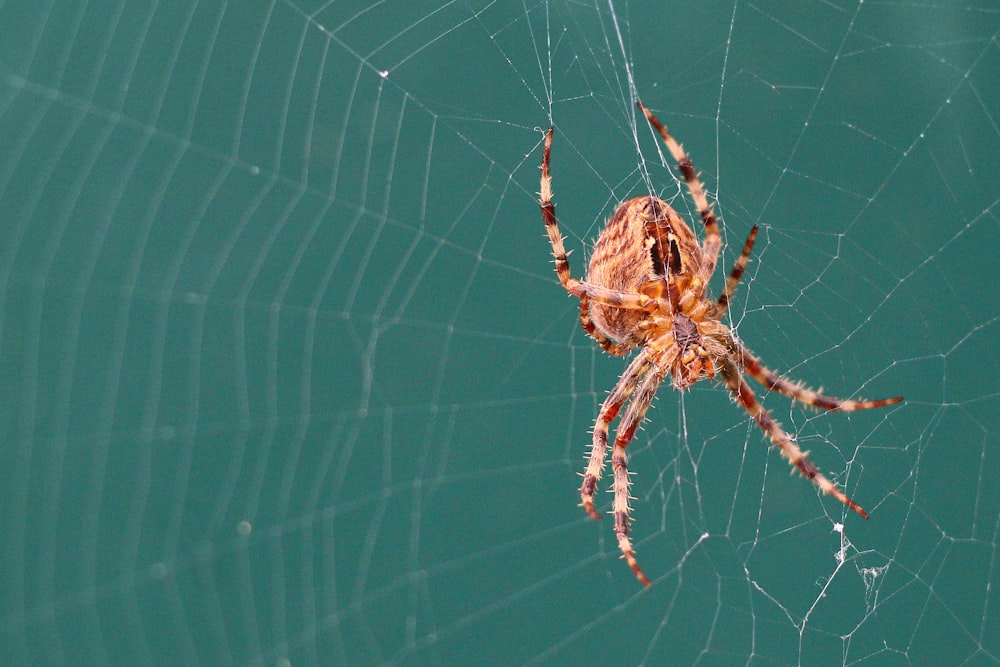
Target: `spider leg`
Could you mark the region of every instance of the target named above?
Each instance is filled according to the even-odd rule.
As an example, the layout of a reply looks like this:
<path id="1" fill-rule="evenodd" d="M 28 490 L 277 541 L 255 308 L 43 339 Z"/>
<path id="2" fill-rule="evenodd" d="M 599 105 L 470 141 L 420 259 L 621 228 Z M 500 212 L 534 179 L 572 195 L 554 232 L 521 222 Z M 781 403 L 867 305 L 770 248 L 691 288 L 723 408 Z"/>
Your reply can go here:
<path id="1" fill-rule="evenodd" d="M 607 448 L 609 423 L 616 417 L 621 407 L 632 393 L 639 382 L 646 373 L 651 363 L 648 351 L 645 347 L 629 365 L 603 403 L 594 427 L 591 453 L 580 490 L 582 506 L 592 518 L 599 520 L 601 517 L 594 507 L 593 498 L 596 485 L 603 472 Z"/>
<path id="2" fill-rule="evenodd" d="M 736 357 L 740 359 L 742 368 L 764 386 L 771 390 L 777 391 L 799 402 L 829 411 L 850 411 L 876 408 L 898 403 L 904 400 L 902 396 L 885 399 L 866 401 L 859 401 L 835 398 L 810 390 L 795 382 L 785 379 L 763 366 L 758 358 L 737 341 L 738 348 Z"/>
<path id="3" fill-rule="evenodd" d="M 702 263 L 696 278 L 700 279 L 703 285 L 707 285 L 716 265 L 721 247 L 721 239 L 717 219 L 707 199 L 704 187 L 688 155 L 651 111 L 638 100 L 636 105 L 644 114 L 649 122 L 658 132 L 678 165 L 705 228 L 706 235 L 703 245 L 703 256 Z"/>
<path id="4" fill-rule="evenodd" d="M 724 288 L 717 301 L 719 308 L 719 318 L 727 310 L 731 298 L 744 272 L 749 259 L 758 229 L 758 225 L 754 225 L 747 238 L 741 254 L 735 263 L 728 278 Z"/>
<path id="5" fill-rule="evenodd" d="M 757 400 L 752 390 L 743 377 L 737 366 L 731 362 L 725 362 L 722 367 L 722 373 L 726 386 L 742 406 L 751 416 L 788 461 L 825 493 L 834 497 L 867 520 L 867 512 L 841 491 L 839 487 L 822 475 L 818 469 L 774 420 L 769 413 Z"/>
<path id="6" fill-rule="evenodd" d="M 650 582 L 639 567 L 628 533 L 630 525 L 629 489 L 630 483 L 627 461 L 626 447 L 631 441 L 665 375 L 658 363 L 643 379 L 622 418 L 617 430 L 612 455 L 614 501 L 613 505 L 614 529 L 617 536 L 620 551 L 639 581 L 644 585 L 649 586 Z"/>
<path id="7" fill-rule="evenodd" d="M 588 295 L 585 293 L 580 296 L 580 304 L 581 308 L 580 317 L 581 325 L 587 334 L 596 340 L 605 351 L 615 356 L 622 356 L 635 347 L 635 341 L 627 341 L 624 343 L 618 343 L 612 340 L 595 327 L 590 317 Z"/>
<path id="8" fill-rule="evenodd" d="M 578 297 L 586 296 L 594 301 L 605 305 L 630 309 L 652 309 L 658 300 L 644 294 L 627 293 L 580 281 L 572 277 L 563 237 L 559 228 L 552 196 L 550 165 L 550 157 L 553 131 L 550 127 L 546 134 L 541 171 L 539 203 L 555 260 L 556 272 L 563 287 L 571 294 Z"/>

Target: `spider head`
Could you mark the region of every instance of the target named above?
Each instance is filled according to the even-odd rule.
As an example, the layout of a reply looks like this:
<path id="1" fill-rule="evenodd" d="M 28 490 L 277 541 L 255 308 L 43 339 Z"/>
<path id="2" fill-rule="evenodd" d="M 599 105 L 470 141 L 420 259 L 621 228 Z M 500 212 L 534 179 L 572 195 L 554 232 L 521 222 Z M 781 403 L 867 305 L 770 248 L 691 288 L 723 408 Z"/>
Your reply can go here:
<path id="1" fill-rule="evenodd" d="M 673 335 L 677 348 L 671 373 L 673 386 L 678 389 L 685 389 L 703 378 L 713 379 L 716 374 L 716 366 L 714 359 L 718 358 L 724 346 L 711 335 L 703 333 L 697 322 L 686 315 L 678 313 L 673 316 Z"/>

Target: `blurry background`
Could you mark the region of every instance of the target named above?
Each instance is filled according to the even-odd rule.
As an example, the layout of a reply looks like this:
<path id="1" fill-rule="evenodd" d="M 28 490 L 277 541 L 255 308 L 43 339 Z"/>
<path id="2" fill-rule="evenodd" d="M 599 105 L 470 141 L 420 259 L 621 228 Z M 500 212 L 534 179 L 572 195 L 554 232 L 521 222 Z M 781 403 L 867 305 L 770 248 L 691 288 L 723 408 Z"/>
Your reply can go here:
<path id="1" fill-rule="evenodd" d="M 7 664 L 313 665 L 391 664 L 996 664 L 1000 658 L 1000 419 L 996 408 L 1000 311 L 994 271 L 1000 243 L 1000 14 L 993 3 L 444 2 L 72 2 L 0 2 L 0 662 Z M 653 191 L 691 218 L 692 205 L 658 139 L 633 109 L 639 96 L 687 147 L 723 220 L 725 274 L 754 223 L 761 227 L 751 265 L 726 321 L 772 367 L 839 397 L 906 395 L 905 404 L 873 412 L 822 415 L 773 394 L 762 400 L 821 468 L 872 513 L 867 523 L 796 476 L 721 387 L 704 382 L 682 396 L 665 386 L 631 448 L 635 541 L 653 588 L 643 589 L 619 557 L 610 520 L 591 522 L 577 505 L 579 478 L 597 408 L 627 363 L 601 352 L 578 326 L 578 305 L 558 286 L 536 201 L 543 129 L 554 123 L 553 174 L 558 211 L 577 277 L 607 216 L 625 198 Z"/>

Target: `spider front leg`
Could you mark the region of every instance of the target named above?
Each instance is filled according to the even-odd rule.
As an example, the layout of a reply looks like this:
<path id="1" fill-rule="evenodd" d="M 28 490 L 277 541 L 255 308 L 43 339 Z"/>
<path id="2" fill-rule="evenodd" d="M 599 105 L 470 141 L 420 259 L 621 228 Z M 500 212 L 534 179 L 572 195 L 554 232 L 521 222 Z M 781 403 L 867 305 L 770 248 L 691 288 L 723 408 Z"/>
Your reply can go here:
<path id="1" fill-rule="evenodd" d="M 594 507 L 593 497 L 597 483 L 603 472 L 608 441 L 608 430 L 610 422 L 614 419 L 650 366 L 651 362 L 647 349 L 643 349 L 629 365 L 603 403 L 594 427 L 591 453 L 580 490 L 582 506 L 591 518 L 599 521 L 601 517 Z"/>
<path id="2" fill-rule="evenodd" d="M 648 348 L 644 348 L 636 357 L 623 374 L 603 404 L 594 428 L 591 454 L 580 491 L 582 506 L 593 519 L 601 518 L 594 506 L 593 495 L 604 466 L 608 441 L 608 424 L 616 417 L 622 406 L 635 391 L 617 430 L 612 455 L 614 501 L 613 505 L 614 527 L 620 551 L 640 582 L 647 586 L 651 584 L 638 565 L 628 533 L 629 527 L 629 478 L 626 449 L 664 377 L 664 373 L 654 366 Z"/>
<path id="3" fill-rule="evenodd" d="M 746 410 L 788 461 L 825 493 L 834 497 L 866 519 L 869 517 L 868 513 L 843 492 L 835 483 L 828 480 L 775 421 L 770 414 L 757 400 L 752 390 L 735 364 L 726 361 L 722 368 L 722 374 L 727 387 L 741 405 Z"/>
<path id="4" fill-rule="evenodd" d="M 630 483 L 627 461 L 626 447 L 631 441 L 665 375 L 658 362 L 647 374 L 638 388 L 619 424 L 612 453 L 614 502 L 613 503 L 614 527 L 621 553 L 639 581 L 646 586 L 652 585 L 639 566 L 628 533 L 630 525 L 629 487 Z"/>

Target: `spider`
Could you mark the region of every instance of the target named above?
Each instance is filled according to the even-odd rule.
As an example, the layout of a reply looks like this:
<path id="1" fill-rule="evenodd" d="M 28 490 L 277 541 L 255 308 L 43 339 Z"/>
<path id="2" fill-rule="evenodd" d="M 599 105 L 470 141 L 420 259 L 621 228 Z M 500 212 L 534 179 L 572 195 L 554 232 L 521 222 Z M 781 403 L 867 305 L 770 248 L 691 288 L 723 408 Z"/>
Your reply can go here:
<path id="1" fill-rule="evenodd" d="M 628 403 L 616 432 L 612 450 L 614 529 L 622 555 L 641 584 L 651 584 L 638 565 L 630 538 L 629 476 L 626 449 L 662 381 L 669 375 L 674 389 L 685 390 L 701 379 L 720 377 L 736 402 L 744 408 L 792 466 L 822 490 L 867 519 L 869 514 L 822 474 L 756 398 L 743 373 L 748 374 L 768 390 L 774 390 L 804 404 L 831 411 L 849 411 L 882 407 L 903 401 L 902 396 L 874 401 L 839 399 L 820 394 L 771 371 L 720 321 L 744 272 L 758 229 L 754 225 L 717 300 L 706 294 L 722 246 L 718 221 L 690 158 L 648 108 L 638 101 L 637 106 L 662 138 L 678 166 L 706 231 L 701 245 L 691 228 L 668 203 L 652 195 L 633 198 L 619 205 L 596 240 L 585 281 L 573 279 L 552 200 L 550 161 L 553 127 L 545 135 L 539 203 L 554 257 L 557 275 L 566 292 L 580 299 L 580 322 L 586 333 L 611 355 L 620 356 L 641 347 L 605 400 L 596 419 L 589 459 L 580 489 L 581 505 L 592 519 L 601 519 L 594 506 L 594 491 L 605 466 L 609 424 Z"/>

